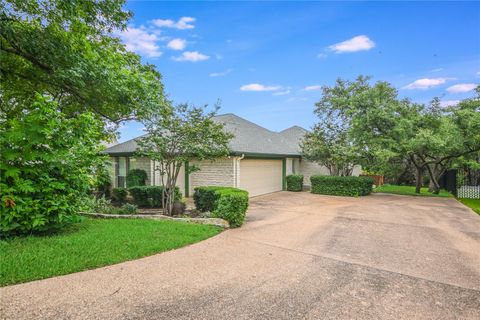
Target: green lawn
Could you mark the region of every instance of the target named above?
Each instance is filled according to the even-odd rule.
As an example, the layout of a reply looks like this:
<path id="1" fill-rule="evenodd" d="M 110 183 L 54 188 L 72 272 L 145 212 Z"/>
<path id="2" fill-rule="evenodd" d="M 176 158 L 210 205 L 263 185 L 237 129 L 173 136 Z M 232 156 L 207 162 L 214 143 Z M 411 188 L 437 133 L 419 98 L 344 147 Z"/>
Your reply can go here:
<path id="1" fill-rule="evenodd" d="M 174 221 L 162 221 L 135 219 L 88 219 L 59 234 L 47 236 L 34 236 L 14 238 L 0 241 L 0 286 L 2 286 L 62 275 L 126 261 L 177 248 L 200 241 L 220 233 L 222 229 L 214 226 L 182 223 Z"/>
<path id="2" fill-rule="evenodd" d="M 460 202 L 469 207 L 474 211 L 479 214 L 480 214 L 480 199 L 458 199 Z"/>
<path id="3" fill-rule="evenodd" d="M 428 188 L 421 188 L 421 193 L 419 194 L 415 193 L 415 187 L 413 186 L 386 185 L 388 184 L 380 186 L 374 189 L 374 192 L 379 193 L 387 193 L 403 195 L 422 196 L 445 197 L 453 197 L 453 195 L 448 192 L 442 189 L 438 195 L 436 195 L 429 192 L 428 193 Z"/>

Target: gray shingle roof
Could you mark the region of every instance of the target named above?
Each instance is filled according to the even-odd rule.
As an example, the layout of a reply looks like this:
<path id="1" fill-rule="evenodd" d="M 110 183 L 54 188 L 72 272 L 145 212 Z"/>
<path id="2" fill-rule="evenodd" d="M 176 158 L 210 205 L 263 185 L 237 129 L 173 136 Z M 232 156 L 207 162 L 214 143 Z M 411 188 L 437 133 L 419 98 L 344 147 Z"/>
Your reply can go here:
<path id="1" fill-rule="evenodd" d="M 247 120 L 233 114 L 223 114 L 215 117 L 214 120 L 224 124 L 226 130 L 234 134 L 234 138 L 230 142 L 230 148 L 233 153 L 238 154 L 286 155 L 299 156 L 299 143 L 302 137 L 307 131 L 301 127 L 295 126 L 279 132 L 271 131 Z M 136 140 L 141 139 L 143 135 L 134 139 L 118 144 L 106 149 L 105 153 L 112 155 L 128 154 L 136 151 L 137 144 Z"/>

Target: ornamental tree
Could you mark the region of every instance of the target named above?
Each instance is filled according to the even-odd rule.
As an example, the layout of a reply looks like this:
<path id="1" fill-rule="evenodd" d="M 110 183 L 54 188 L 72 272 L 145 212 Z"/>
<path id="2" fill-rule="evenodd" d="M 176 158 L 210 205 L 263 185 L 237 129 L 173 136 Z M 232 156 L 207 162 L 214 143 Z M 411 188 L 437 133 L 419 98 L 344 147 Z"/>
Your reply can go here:
<path id="1" fill-rule="evenodd" d="M 139 147 L 137 153 L 141 156 L 145 156 L 155 161 L 155 170 L 160 173 L 160 180 L 163 187 L 162 200 L 164 214 L 171 215 L 174 202 L 174 192 L 181 166 L 192 160 L 213 160 L 229 155 L 228 145 L 233 135 L 225 131 L 223 124 L 214 121 L 213 117 L 217 114 L 218 106 L 214 111 L 206 112 L 206 107 L 193 107 L 186 104 L 181 104 L 151 114 L 148 118 L 143 121 L 147 135 L 138 141 Z M 198 166 L 190 165 L 184 169 L 189 173 L 199 170 Z"/>

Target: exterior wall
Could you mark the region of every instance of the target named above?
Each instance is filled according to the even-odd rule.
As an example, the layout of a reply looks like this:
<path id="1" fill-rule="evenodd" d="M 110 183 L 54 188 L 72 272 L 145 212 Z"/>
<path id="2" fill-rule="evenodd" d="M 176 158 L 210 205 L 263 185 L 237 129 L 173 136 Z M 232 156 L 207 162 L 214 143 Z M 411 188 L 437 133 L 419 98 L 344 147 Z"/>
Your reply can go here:
<path id="1" fill-rule="evenodd" d="M 290 175 L 295 173 L 294 168 L 294 158 L 286 158 L 286 175 Z"/>
<path id="2" fill-rule="evenodd" d="M 310 177 L 313 175 L 330 175 L 329 170 L 324 166 L 322 166 L 316 163 L 303 159 L 301 159 L 299 165 L 299 174 L 303 174 L 304 176 L 304 185 L 309 186 L 311 185 L 310 181 Z M 362 173 L 362 169 L 360 165 L 357 165 L 353 167 L 352 176 L 358 176 Z"/>
<path id="3" fill-rule="evenodd" d="M 194 188 L 200 186 L 227 186 L 231 187 L 235 186 L 235 181 L 236 181 L 234 169 L 235 160 L 234 156 L 229 158 L 223 158 L 212 161 L 193 161 L 189 164 L 198 166 L 201 169 L 189 175 L 189 189 L 190 196 L 193 195 Z"/>
<path id="4" fill-rule="evenodd" d="M 316 163 L 303 159 L 302 158 L 299 162 L 299 171 L 298 173 L 303 175 L 304 177 L 304 185 L 309 186 L 311 185 L 310 181 L 310 177 L 313 175 L 330 175 L 329 171 L 326 167 L 319 165 Z"/>

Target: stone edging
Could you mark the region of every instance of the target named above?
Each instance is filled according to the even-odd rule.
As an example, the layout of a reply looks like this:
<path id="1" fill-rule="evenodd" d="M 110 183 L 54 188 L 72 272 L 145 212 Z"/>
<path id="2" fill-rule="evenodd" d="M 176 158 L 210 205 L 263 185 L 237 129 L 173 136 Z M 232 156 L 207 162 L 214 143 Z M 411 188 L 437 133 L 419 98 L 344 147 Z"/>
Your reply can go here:
<path id="1" fill-rule="evenodd" d="M 185 218 L 173 217 L 162 215 L 140 214 L 109 214 L 95 213 L 91 213 L 81 212 L 82 215 L 94 217 L 99 218 L 113 218 L 136 219 L 142 219 L 163 220 L 167 220 L 180 221 L 190 223 L 202 224 L 218 226 L 224 228 L 229 228 L 229 224 L 227 221 L 220 218 Z"/>

